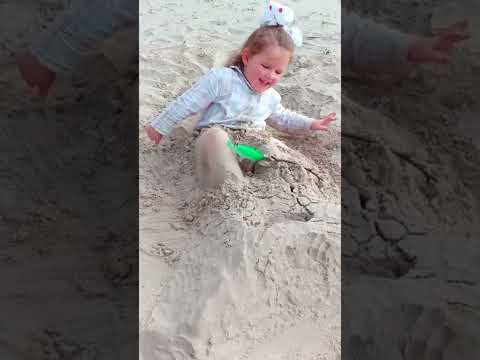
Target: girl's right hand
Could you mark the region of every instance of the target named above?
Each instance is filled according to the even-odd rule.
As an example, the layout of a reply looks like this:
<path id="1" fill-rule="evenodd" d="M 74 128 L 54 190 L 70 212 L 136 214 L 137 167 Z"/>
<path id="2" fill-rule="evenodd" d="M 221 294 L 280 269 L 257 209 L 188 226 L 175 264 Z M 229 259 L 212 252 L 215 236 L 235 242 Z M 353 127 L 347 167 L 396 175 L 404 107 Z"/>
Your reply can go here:
<path id="1" fill-rule="evenodd" d="M 150 125 L 146 125 L 148 126 L 145 126 L 145 130 L 149 138 L 156 144 L 158 144 L 162 138 L 163 136 L 163 135 Z"/>
<path id="2" fill-rule="evenodd" d="M 38 60 L 35 56 L 30 53 L 24 53 L 16 56 L 16 64 L 23 78 L 34 91 L 37 96 L 46 97 L 51 87 L 55 80 L 56 74 Z"/>
<path id="3" fill-rule="evenodd" d="M 470 37 L 468 20 L 464 20 L 442 29 L 437 29 L 439 35 L 431 38 L 415 37 L 409 48 L 407 57 L 408 61 L 418 64 L 435 64 L 433 63 L 445 64 L 450 61 L 450 52 L 459 43 L 469 38 Z"/>

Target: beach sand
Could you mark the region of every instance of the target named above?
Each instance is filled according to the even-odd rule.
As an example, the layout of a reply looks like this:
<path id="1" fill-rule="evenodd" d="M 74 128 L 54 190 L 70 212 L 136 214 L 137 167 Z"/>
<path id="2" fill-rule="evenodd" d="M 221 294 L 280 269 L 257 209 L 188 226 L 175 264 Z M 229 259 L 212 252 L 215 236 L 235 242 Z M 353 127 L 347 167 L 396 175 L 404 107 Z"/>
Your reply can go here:
<path id="1" fill-rule="evenodd" d="M 340 359 L 340 35 L 340 6 L 338 1 L 323 3 L 307 0 L 285 2 L 294 9 L 305 40 L 283 81 L 277 87 L 285 106 L 314 118 L 335 111 L 339 115 L 330 130 L 307 138 L 293 138 L 269 129 L 264 132 L 247 132 L 241 141 L 258 146 L 265 146 L 276 159 L 271 167 L 258 172 L 241 184 L 228 182 L 218 190 L 200 191 L 197 185 L 192 164 L 194 144 L 191 131 L 197 117 L 181 123 L 159 146 L 152 145 L 142 130 L 147 123 L 211 67 L 221 67 L 229 53 L 238 48 L 258 25 L 266 3 L 254 1 L 141 1 L 140 32 L 140 343 L 140 355 L 144 360 L 165 359 Z"/>
<path id="2" fill-rule="evenodd" d="M 362 76 L 342 72 L 342 297 L 349 300 L 342 302 L 342 318 L 346 319 L 342 327 L 343 356 L 350 357 L 392 359 L 461 359 L 474 358 L 479 351 L 477 329 L 480 323 L 477 309 L 480 298 L 477 283 L 478 276 L 479 200 L 480 168 L 478 164 L 480 135 L 477 118 L 472 115 L 478 112 L 478 39 L 473 38 L 451 53 L 451 64 L 418 66 L 407 76 Z M 427 34 L 461 20 L 476 6 L 473 2 L 440 1 L 417 7 L 415 1 L 395 1 L 383 4 L 361 1 L 354 4 L 353 11 L 407 32 Z M 472 19 L 472 36 L 479 32 Z"/>
<path id="3" fill-rule="evenodd" d="M 108 163 L 112 151 L 128 158 L 128 133 L 120 141 L 103 138 L 130 116 L 115 110 L 128 99 L 123 95 L 127 82 L 106 62 L 91 69 L 110 81 L 92 87 L 95 92 L 75 103 L 57 105 L 24 96 L 23 109 L 13 109 L 24 90 L 5 86 L 0 104 L 8 114 L 1 134 L 4 151 L 19 154 L 17 158 L 3 157 L 1 183 L 7 194 L 2 199 L 1 235 L 6 241 L 1 253 L 4 327 L 0 337 L 0 353 L 5 358 L 46 359 L 66 357 L 130 359 L 127 349 L 139 350 L 132 340 L 140 330 L 140 354 L 143 359 L 339 359 L 340 353 L 340 103 L 343 117 L 343 210 L 347 221 L 342 226 L 343 251 L 344 295 L 358 300 L 355 308 L 342 307 L 342 318 L 349 319 L 344 351 L 364 351 L 363 356 L 419 358 L 427 348 L 444 359 L 473 358 L 478 354 L 478 241 L 479 167 L 478 86 L 472 79 L 478 78 L 478 55 L 470 50 L 456 52 L 451 67 L 422 67 L 407 80 L 386 82 L 384 88 L 366 80 L 342 78 L 342 100 L 340 94 L 340 4 L 302 0 L 285 2 L 296 10 L 306 41 L 279 88 L 286 106 L 312 117 L 337 111 L 338 119 L 328 132 L 304 139 L 288 137 L 272 130 L 246 134 L 244 141 L 269 147 L 276 156 L 275 165 L 252 176 L 242 187 L 229 182 L 217 191 L 200 192 L 196 186 L 192 161 L 194 145 L 190 133 L 194 118 L 183 123 L 158 147 L 149 142 L 142 127 L 212 66 L 221 66 L 228 52 L 236 48 L 256 26 L 262 12 L 257 2 L 183 1 L 141 1 L 140 62 L 140 199 L 140 325 L 125 336 L 126 313 L 125 290 L 137 284 L 132 266 L 137 260 L 123 258 L 138 245 L 124 236 L 136 225 L 125 223 L 113 232 L 100 226 L 95 233 L 84 233 L 85 222 L 96 223 L 94 208 L 114 219 L 122 218 L 121 204 L 138 200 L 119 196 L 110 179 L 126 182 L 124 165 Z M 23 48 L 31 34 L 64 10 L 63 1 L 39 0 L 36 13 L 21 2 L 1 3 L 3 45 L 0 49 L 2 71 L 0 81 L 8 86 L 17 75 L 11 54 Z M 367 1 L 357 3 L 355 10 L 382 21 L 423 33 L 429 31 L 431 9 L 412 7 L 413 2 L 394 1 L 395 12 L 376 6 L 376 13 L 369 13 Z M 431 20 L 435 26 L 452 20 L 443 0 Z M 104 163 L 93 165 L 92 153 L 104 155 Z M 21 22 L 8 17 L 11 12 L 25 14 Z M 456 14 L 467 14 L 469 7 L 464 5 Z M 115 113 L 114 122 L 102 121 Z M 78 308 L 91 310 L 78 315 Z M 92 323 L 100 325 L 92 333 Z"/>
<path id="4" fill-rule="evenodd" d="M 136 75 L 121 74 L 102 54 L 85 60 L 78 72 L 58 77 L 47 100 L 34 96 L 21 78 L 12 55 L 24 51 L 32 37 L 63 13 L 66 1 L 48 0 L 34 3 L 4 2 L 0 3 L 0 29 L 2 46 L 0 50 L 0 83 L 2 87 L 0 102 L 2 121 L 0 140 L 4 154 L 0 160 L 2 195 L 0 203 L 0 234 L 2 241 L 0 258 L 2 283 L 0 353 L 2 359 L 109 358 L 132 359 L 138 355 L 137 333 L 138 273 L 136 219 L 129 210 L 136 209 L 137 195 L 126 190 L 136 183 L 136 168 L 131 168 L 132 139 L 135 143 L 136 131 L 132 137 L 131 113 L 127 111 L 130 89 L 136 90 Z M 56 98 L 62 88 L 71 91 L 62 99 Z"/>

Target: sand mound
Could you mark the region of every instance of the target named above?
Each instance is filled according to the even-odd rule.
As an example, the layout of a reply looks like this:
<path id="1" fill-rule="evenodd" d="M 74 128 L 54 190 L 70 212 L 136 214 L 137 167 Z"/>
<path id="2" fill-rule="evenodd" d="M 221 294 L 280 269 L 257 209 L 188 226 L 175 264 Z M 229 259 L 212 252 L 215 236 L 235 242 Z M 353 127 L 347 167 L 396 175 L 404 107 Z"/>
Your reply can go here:
<path id="1" fill-rule="evenodd" d="M 340 305 L 339 301 L 340 265 L 340 209 L 338 203 L 338 189 L 328 174 L 323 173 L 313 161 L 265 133 L 247 132 L 241 141 L 268 149 L 274 159 L 272 166 L 249 178 L 242 184 L 227 182 L 220 189 L 200 192 L 193 178 L 192 152 L 184 150 L 193 148 L 193 138 L 188 136 L 173 137 L 162 146 L 157 164 L 164 182 L 176 184 L 170 191 L 175 193 L 177 221 L 172 230 L 154 235 L 143 231 L 142 252 L 163 256 L 171 269 L 170 274 L 164 278 L 148 315 L 142 321 L 141 350 L 145 359 L 229 358 L 233 352 L 238 358 L 265 359 L 313 358 L 319 354 L 328 354 L 329 359 L 339 355 L 339 333 Z M 322 335 L 308 336 L 314 331 Z M 283 338 L 290 338 L 287 346 Z M 144 275 L 149 278 L 156 274 Z"/>
<path id="2" fill-rule="evenodd" d="M 342 272 L 352 283 L 342 282 L 342 295 L 356 299 L 355 304 L 348 302 L 342 308 L 342 315 L 349 320 L 343 333 L 349 354 L 365 358 L 432 358 L 453 359 L 474 357 L 479 352 L 474 329 L 480 322 L 476 309 L 479 299 L 478 290 L 473 279 L 478 277 L 478 251 L 474 249 L 479 237 L 478 218 L 480 168 L 474 160 L 479 156 L 478 144 L 479 132 L 472 115 L 478 109 L 477 86 L 473 80 L 477 68 L 476 49 L 473 41 L 452 54 L 452 64 L 448 67 L 425 66 L 417 69 L 409 78 L 384 84 L 362 80 L 353 82 L 342 80 L 342 88 L 350 98 L 342 99 L 343 132 L 342 143 L 342 208 L 344 212 L 342 228 Z M 428 10 L 417 12 L 415 19 L 432 17 L 431 27 L 445 26 L 462 19 L 475 5 L 464 8 L 458 4 L 441 2 L 433 14 Z M 395 2 L 396 11 L 379 9 L 379 18 L 406 24 L 411 21 L 407 11 L 400 11 L 407 3 Z M 473 35 L 478 31 L 472 21 Z"/>

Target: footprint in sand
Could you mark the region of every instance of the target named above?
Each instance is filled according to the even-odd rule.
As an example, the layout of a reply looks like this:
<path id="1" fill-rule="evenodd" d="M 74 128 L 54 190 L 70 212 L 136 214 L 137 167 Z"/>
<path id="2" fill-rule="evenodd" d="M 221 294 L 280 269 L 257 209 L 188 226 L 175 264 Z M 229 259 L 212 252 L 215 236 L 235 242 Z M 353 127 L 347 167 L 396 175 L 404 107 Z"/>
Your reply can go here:
<path id="1" fill-rule="evenodd" d="M 177 336 L 168 338 L 156 332 L 150 331 L 145 331 L 140 334 L 140 354 L 142 360 L 187 360 L 195 358 L 195 351 L 189 339 L 183 336 Z"/>
<path id="2" fill-rule="evenodd" d="M 444 353 L 448 346 L 450 341 L 453 337 L 453 331 L 446 326 L 446 320 L 445 313 L 439 309 L 427 309 L 423 308 L 408 333 L 402 352 L 405 360 L 424 359 L 439 360 L 444 359 Z"/>

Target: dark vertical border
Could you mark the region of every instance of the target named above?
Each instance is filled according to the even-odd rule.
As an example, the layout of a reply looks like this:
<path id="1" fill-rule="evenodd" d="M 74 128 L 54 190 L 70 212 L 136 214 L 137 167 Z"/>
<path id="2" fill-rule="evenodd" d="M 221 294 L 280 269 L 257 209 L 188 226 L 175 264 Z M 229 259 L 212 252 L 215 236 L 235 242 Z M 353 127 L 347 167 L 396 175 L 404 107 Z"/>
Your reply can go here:
<path id="1" fill-rule="evenodd" d="M 96 55 L 88 58 L 68 74 L 56 77 L 55 89 L 46 100 L 31 96 L 16 67 L 15 56 L 25 51 L 39 32 L 65 16 L 62 1 L 50 2 L 8 3 L 0 5 L 9 12 L 0 11 L 6 30 L 2 35 L 4 45 L 1 50 L 0 135 L 1 152 L 0 161 L 0 280 L 2 287 L 0 298 L 0 357 L 4 359 L 134 359 L 138 357 L 138 14 L 130 19 L 126 32 L 115 33 Z"/>
<path id="2" fill-rule="evenodd" d="M 480 198 L 478 183 L 480 178 L 479 153 L 480 128 L 475 125 L 478 114 L 478 74 L 474 49 L 468 42 L 450 51 L 450 64 L 415 64 L 409 61 L 411 41 L 401 37 L 415 35 L 434 40 L 432 26 L 438 19 L 438 12 L 448 1 L 423 2 L 411 1 L 394 2 L 344 1 L 342 21 L 342 359 L 473 359 L 478 353 L 478 328 L 480 324 L 477 287 L 480 271 L 478 265 L 479 244 L 478 207 Z M 353 28 L 351 14 L 360 15 L 359 27 Z M 373 67 L 352 67 L 365 58 Z M 372 31 L 367 35 L 362 26 L 368 26 Z M 385 54 L 390 61 L 378 61 Z"/>

